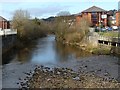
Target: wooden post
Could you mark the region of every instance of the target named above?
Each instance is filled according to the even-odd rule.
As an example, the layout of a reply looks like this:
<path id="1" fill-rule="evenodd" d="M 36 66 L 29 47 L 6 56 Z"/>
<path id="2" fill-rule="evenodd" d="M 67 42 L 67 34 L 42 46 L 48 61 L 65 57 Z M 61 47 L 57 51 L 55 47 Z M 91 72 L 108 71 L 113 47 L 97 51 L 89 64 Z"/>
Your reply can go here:
<path id="1" fill-rule="evenodd" d="M 103 43 L 104 45 L 104 40 Z"/>
<path id="2" fill-rule="evenodd" d="M 116 48 L 118 46 L 117 42 L 116 44 Z"/>
<path id="3" fill-rule="evenodd" d="M 111 41 L 110 46 L 112 46 L 112 42 Z"/>

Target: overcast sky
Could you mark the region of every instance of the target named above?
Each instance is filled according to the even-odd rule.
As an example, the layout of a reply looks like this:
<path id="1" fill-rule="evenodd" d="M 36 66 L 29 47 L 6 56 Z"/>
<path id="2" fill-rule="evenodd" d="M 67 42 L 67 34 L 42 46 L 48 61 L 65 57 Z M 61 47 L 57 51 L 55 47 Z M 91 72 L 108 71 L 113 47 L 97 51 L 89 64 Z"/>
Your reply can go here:
<path id="1" fill-rule="evenodd" d="M 30 13 L 31 17 L 32 18 L 36 17 L 41 18 L 46 18 L 51 16 L 55 16 L 58 12 L 63 11 L 68 11 L 72 14 L 80 13 L 82 11 L 94 5 L 102 8 L 106 10 L 117 9 L 118 9 L 118 0 L 9 0 L 9 3 L 8 0 L 0 0 L 0 16 L 4 16 L 3 17 L 10 20 L 12 17 L 15 10 L 21 9 L 26 10 Z"/>

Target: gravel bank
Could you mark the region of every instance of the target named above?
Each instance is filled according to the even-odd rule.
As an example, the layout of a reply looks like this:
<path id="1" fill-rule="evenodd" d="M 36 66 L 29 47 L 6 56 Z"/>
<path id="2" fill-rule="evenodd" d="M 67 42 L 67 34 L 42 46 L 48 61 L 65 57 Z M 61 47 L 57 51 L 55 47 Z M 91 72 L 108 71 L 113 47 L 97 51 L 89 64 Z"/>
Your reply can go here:
<path id="1" fill-rule="evenodd" d="M 106 81 L 110 81 L 111 79 L 119 81 L 118 80 L 118 78 L 120 82 L 120 79 L 119 72 L 118 72 L 120 68 L 119 59 L 115 57 L 111 56 L 102 55 L 102 56 L 101 55 L 97 56 L 94 56 L 83 58 L 76 60 L 72 60 L 72 57 L 70 61 L 66 63 L 67 62 L 62 62 L 57 64 L 47 63 L 49 64 L 44 64 L 45 67 L 49 67 L 54 69 L 54 67 L 59 68 L 67 68 L 71 69 L 76 72 L 80 74 L 82 73 L 88 75 L 88 76 L 90 75 L 94 75 L 98 77 L 100 77 L 106 79 Z M 24 73 L 27 73 L 31 71 L 31 73 L 32 71 L 31 76 L 34 72 L 35 67 L 36 69 L 36 65 L 39 66 L 43 64 L 29 63 L 10 63 L 12 64 L 8 64 L 1 67 L 2 75 L 2 88 L 18 88 L 20 87 L 20 83 L 21 81 L 23 82 L 26 77 L 26 74 Z"/>
<path id="2" fill-rule="evenodd" d="M 105 79 L 107 78 L 100 77 L 96 75 L 95 75 L 92 73 L 80 73 L 76 72 L 71 69 L 65 68 L 52 68 L 52 69 L 48 67 L 44 67 L 43 66 L 39 67 L 36 67 L 34 71 L 35 72 L 26 73 L 26 78 L 23 79 L 25 80 L 20 80 L 20 88 L 120 88 L 120 83 L 119 83 L 113 78 Z"/>

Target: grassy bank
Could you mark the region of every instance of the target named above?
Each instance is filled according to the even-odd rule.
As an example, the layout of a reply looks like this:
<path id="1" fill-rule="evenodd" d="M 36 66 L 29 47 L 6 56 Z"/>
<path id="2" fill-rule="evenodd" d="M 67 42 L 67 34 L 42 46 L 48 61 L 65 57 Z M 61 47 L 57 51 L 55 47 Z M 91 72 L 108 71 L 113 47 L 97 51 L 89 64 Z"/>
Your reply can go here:
<path id="1" fill-rule="evenodd" d="M 118 37 L 118 32 L 113 31 L 109 31 L 107 32 L 98 32 L 99 35 L 106 37 Z"/>
<path id="2" fill-rule="evenodd" d="M 109 46 L 104 45 L 100 45 L 96 48 L 94 48 L 90 51 L 94 54 L 99 55 L 110 55 L 111 53 L 111 47 Z"/>

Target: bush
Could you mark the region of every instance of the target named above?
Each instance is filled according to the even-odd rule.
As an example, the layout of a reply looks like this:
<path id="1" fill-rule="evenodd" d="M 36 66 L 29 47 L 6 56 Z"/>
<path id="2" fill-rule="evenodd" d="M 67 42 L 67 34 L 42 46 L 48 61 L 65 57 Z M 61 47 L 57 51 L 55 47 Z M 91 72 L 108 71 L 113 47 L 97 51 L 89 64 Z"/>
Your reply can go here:
<path id="1" fill-rule="evenodd" d="M 56 30 L 56 40 L 59 41 L 63 42 L 64 43 L 80 43 L 88 33 L 89 31 L 89 25 L 88 21 L 84 18 L 82 18 L 80 23 L 74 24 L 76 23 L 74 23 L 70 25 L 69 23 L 73 23 L 68 21 L 70 20 L 66 20 L 64 19 L 60 20 L 60 19 L 55 22 L 56 24 L 55 28 Z"/>
<path id="2" fill-rule="evenodd" d="M 26 41 L 30 42 L 30 40 L 45 36 L 46 36 L 47 32 L 46 32 L 48 28 L 47 24 L 44 22 L 36 18 L 32 20 L 31 21 L 30 16 L 28 12 L 24 10 L 16 10 L 13 17 L 12 24 L 13 27 L 11 27 L 17 29 L 17 33 L 18 39 L 24 42 L 28 42 Z"/>

